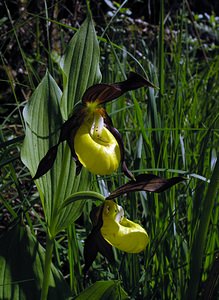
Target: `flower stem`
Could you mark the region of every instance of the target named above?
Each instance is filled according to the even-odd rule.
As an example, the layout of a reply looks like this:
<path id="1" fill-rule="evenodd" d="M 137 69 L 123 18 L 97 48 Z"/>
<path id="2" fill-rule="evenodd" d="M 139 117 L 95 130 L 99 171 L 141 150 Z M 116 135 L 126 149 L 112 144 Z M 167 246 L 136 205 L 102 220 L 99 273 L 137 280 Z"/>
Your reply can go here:
<path id="1" fill-rule="evenodd" d="M 45 262 L 44 269 L 43 284 L 41 294 L 41 300 L 46 300 L 47 298 L 49 286 L 50 276 L 51 268 L 52 256 L 54 244 L 54 239 L 50 237 L 49 233 L 47 231 L 46 247 Z"/>

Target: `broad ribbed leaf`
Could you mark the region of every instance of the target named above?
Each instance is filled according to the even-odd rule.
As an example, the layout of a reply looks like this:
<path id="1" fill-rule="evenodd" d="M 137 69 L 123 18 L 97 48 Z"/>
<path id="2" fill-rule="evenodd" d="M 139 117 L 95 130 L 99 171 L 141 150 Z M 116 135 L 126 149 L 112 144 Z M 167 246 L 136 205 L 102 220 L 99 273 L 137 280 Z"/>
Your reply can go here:
<path id="1" fill-rule="evenodd" d="M 66 228 L 76 220 L 79 218 L 82 212 L 85 203 L 87 199 L 83 199 L 81 198 L 80 200 L 72 202 L 71 204 L 67 205 L 65 205 L 66 201 L 66 198 L 62 203 L 62 204 L 59 208 L 58 214 L 59 216 L 56 225 L 56 230 L 54 231 L 58 232 Z M 76 177 L 74 182 L 73 189 L 71 190 L 78 191 L 84 188 L 85 189 L 87 188 L 89 180 L 89 173 L 85 170 L 83 169 L 81 173 L 81 174 Z M 67 200 L 69 199 L 70 201 L 71 197 L 72 196 L 68 195 Z"/>
<path id="2" fill-rule="evenodd" d="M 21 158 L 23 162 L 27 167 L 29 169 L 32 176 L 35 174 L 39 163 L 42 158 L 46 153 L 48 149 L 57 143 L 59 135 L 59 130 L 62 124 L 62 120 L 59 105 L 62 93 L 51 75 L 47 72 L 25 107 L 23 113 L 26 126 L 26 132 L 24 142 L 21 151 Z M 62 147 L 59 147 L 56 161 L 51 171 L 38 180 L 36 182 L 44 208 L 45 216 L 47 220 L 48 224 L 50 224 L 52 211 L 52 203 L 55 197 L 61 166 Z"/>
<path id="3" fill-rule="evenodd" d="M 99 63 L 99 48 L 92 20 L 90 14 L 88 16 L 78 31 L 71 40 L 62 59 L 63 74 L 64 82 L 64 90 L 63 95 L 55 82 L 49 74 L 46 75 L 26 106 L 24 112 L 24 117 L 27 125 L 25 141 L 22 150 L 22 160 L 34 176 L 40 161 L 46 154 L 49 148 L 57 144 L 61 126 L 70 114 L 76 102 L 81 99 L 84 92 L 89 86 L 99 82 L 100 78 Z M 60 211 L 59 208 L 68 196 L 80 190 L 87 190 L 88 184 L 88 173 L 84 168 L 79 176 L 76 176 L 76 166 L 71 154 L 69 147 L 65 141 L 58 146 L 57 153 L 54 164 L 49 172 L 36 181 L 37 186 L 40 194 L 48 224 L 52 235 L 56 235 L 63 227 L 68 225 L 76 220 L 80 215 L 83 209 L 84 201 L 77 201 L 70 206 Z M 54 157 L 51 157 L 51 164 L 53 163 Z M 62 222 L 66 217 L 66 222 Z"/>
<path id="4" fill-rule="evenodd" d="M 118 281 L 98 281 L 88 288 L 78 296 L 74 299 L 79 300 L 91 299 L 106 300 L 122 300 L 129 299 L 129 298 L 126 293 L 121 287 Z"/>
<path id="5" fill-rule="evenodd" d="M 90 14 L 88 11 L 88 16 L 78 31 L 74 36 L 70 42 L 67 48 L 61 64 L 63 69 L 64 77 L 64 88 L 63 97 L 61 101 L 61 108 L 62 114 L 64 119 L 67 119 L 69 115 L 72 111 L 75 104 L 76 103 L 81 100 L 83 95 L 87 88 L 100 81 L 101 79 L 101 75 L 99 67 L 99 60 L 100 54 L 99 47 L 92 19 Z"/>
<path id="6" fill-rule="evenodd" d="M 35 237 L 31 234 L 29 229 L 18 225 L 10 231 L 5 233 L 0 239 L 0 299 L 9 300 L 16 300 L 20 299 L 24 300 L 35 299 L 40 299 L 40 295 L 42 286 L 44 267 L 45 252 L 41 245 L 36 241 Z M 70 292 L 68 286 L 60 272 L 52 265 L 50 279 L 48 299 L 56 300 L 65 299 L 69 299 Z"/>

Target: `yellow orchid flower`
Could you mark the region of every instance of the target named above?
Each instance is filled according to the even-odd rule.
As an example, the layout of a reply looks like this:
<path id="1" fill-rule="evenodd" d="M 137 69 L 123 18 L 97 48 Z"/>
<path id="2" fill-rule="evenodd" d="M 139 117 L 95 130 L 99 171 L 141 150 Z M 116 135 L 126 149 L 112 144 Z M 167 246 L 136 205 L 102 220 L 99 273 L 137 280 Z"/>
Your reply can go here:
<path id="1" fill-rule="evenodd" d="M 113 246 L 123 251 L 130 253 L 138 253 L 144 250 L 149 242 L 149 238 L 147 233 L 144 228 L 135 222 L 131 221 L 124 217 L 124 211 L 122 207 L 118 205 L 114 202 L 110 200 L 106 200 L 104 205 L 102 214 L 103 224 L 100 230 L 102 235 L 107 242 Z"/>
<path id="2" fill-rule="evenodd" d="M 85 263 L 84 270 L 85 277 L 96 257 L 99 251 L 111 264 L 115 261 L 112 246 L 129 253 L 138 253 L 144 250 L 149 242 L 149 238 L 147 232 L 138 224 L 124 217 L 124 211 L 122 207 L 118 205 L 112 200 L 122 195 L 132 192 L 143 191 L 156 193 L 160 193 L 185 180 L 186 179 L 180 176 L 167 179 L 151 174 L 140 174 L 135 177 L 135 180 L 131 180 L 119 187 L 108 195 L 101 206 L 93 207 L 90 214 L 90 218 L 93 226 L 92 230 L 85 241 L 84 252 Z"/>
<path id="3" fill-rule="evenodd" d="M 76 175 L 80 172 L 82 165 L 92 173 L 102 175 L 107 175 L 117 170 L 117 169 L 121 161 L 123 173 L 132 180 L 134 177 L 127 167 L 124 158 L 124 148 L 122 139 L 117 129 L 113 127 L 113 124 L 105 109 L 102 106 L 102 104 L 113 100 L 119 97 L 128 91 L 134 90 L 144 86 L 155 87 L 154 85 L 137 73 L 131 72 L 127 80 L 111 84 L 96 84 L 88 88 L 85 92 L 81 101 L 75 106 L 71 117 L 62 125 L 58 143 L 49 149 L 47 153 L 40 162 L 35 175 L 33 179 L 37 179 L 49 171 L 52 167 L 56 158 L 59 144 L 66 140 L 71 150 L 72 155 L 76 163 Z"/>
<path id="4" fill-rule="evenodd" d="M 104 118 L 99 114 L 97 109 L 89 113 L 93 118 L 88 118 L 79 128 L 76 133 L 74 139 L 74 146 L 75 152 L 81 164 L 88 169 L 91 173 L 99 175 L 108 175 L 112 173 L 118 169 L 120 163 L 121 157 L 121 153 L 119 145 L 116 139 L 112 133 L 104 126 Z"/>

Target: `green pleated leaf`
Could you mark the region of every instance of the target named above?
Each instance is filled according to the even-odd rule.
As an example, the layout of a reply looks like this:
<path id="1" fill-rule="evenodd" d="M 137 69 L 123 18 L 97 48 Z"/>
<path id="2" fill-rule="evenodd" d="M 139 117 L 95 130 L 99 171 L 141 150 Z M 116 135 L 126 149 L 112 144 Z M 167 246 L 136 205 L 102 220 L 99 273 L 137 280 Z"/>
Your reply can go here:
<path id="1" fill-rule="evenodd" d="M 77 201 L 75 201 L 69 205 L 65 205 L 65 199 L 62 203 L 59 208 L 58 213 L 59 216 L 56 224 L 56 228 L 55 231 L 58 232 L 66 228 L 74 222 L 79 218 L 83 210 L 83 208 L 87 199 L 81 199 Z M 85 189 L 87 186 L 90 178 L 89 174 L 86 170 L 82 170 L 81 174 L 75 178 L 75 183 L 72 190 L 76 190 L 75 191 L 79 190 L 84 187 Z M 67 199 L 71 198 L 71 196 L 68 196 Z"/>
<path id="2" fill-rule="evenodd" d="M 5 234 L 0 239 L 0 299 L 9 300 L 16 300 L 20 299 L 24 300 L 35 299 L 40 299 L 43 278 L 44 268 L 45 251 L 30 232 L 29 228 L 18 225 Z M 60 272 L 52 265 L 50 276 L 49 292 L 48 299 L 56 300 L 65 299 L 69 299 L 70 292 L 68 286 Z"/>
<path id="3" fill-rule="evenodd" d="M 96 83 L 100 82 L 101 79 L 101 75 L 99 67 L 99 59 L 100 55 L 99 46 L 91 16 L 89 12 L 86 19 L 78 31 L 73 37 L 70 42 L 62 59 L 62 64 L 64 79 L 64 89 L 63 96 L 61 102 L 61 108 L 62 114 L 64 119 L 67 119 L 70 113 L 71 113 L 76 102 L 80 101 L 86 89 Z"/>
<path id="4" fill-rule="evenodd" d="M 50 148 L 57 144 L 59 137 L 61 126 L 70 114 L 76 102 L 81 99 L 84 92 L 87 88 L 100 80 L 99 59 L 99 47 L 92 20 L 90 14 L 88 16 L 78 31 L 71 40 L 62 59 L 63 74 L 64 82 L 64 92 L 62 93 L 52 77 L 47 73 L 40 84 L 35 91 L 24 110 L 24 118 L 27 125 L 25 138 L 21 154 L 22 160 L 29 169 L 33 177 L 40 162 Z M 50 233 L 55 236 L 59 231 L 63 229 L 63 226 L 75 221 L 80 215 L 83 209 L 84 201 L 77 201 L 71 204 L 71 206 L 60 211 L 63 201 L 76 191 L 87 190 L 89 179 L 89 175 L 87 170 L 83 169 L 80 175 L 76 177 L 76 167 L 68 145 L 65 142 L 54 148 L 54 154 L 49 163 L 53 164 L 51 170 L 35 181 L 40 194 L 43 205 L 46 218 L 50 229 Z M 62 223 L 65 218 L 69 219 Z"/>
<path id="5" fill-rule="evenodd" d="M 21 159 L 30 171 L 31 175 L 34 176 L 40 161 L 50 147 L 54 146 L 58 141 L 59 135 L 59 131 L 62 121 L 59 105 L 62 93 L 58 86 L 50 74 L 47 72 L 25 107 L 23 113 L 26 126 L 25 139 L 21 151 Z M 63 149 L 59 147 L 56 161 L 51 171 L 35 182 L 39 191 L 44 209 L 45 214 L 48 224 L 50 224 L 52 212 L 52 202 L 55 197 L 60 170 L 61 161 L 61 157 Z"/>
<path id="6" fill-rule="evenodd" d="M 96 300 L 122 300 L 129 299 L 129 298 L 126 293 L 121 287 L 118 281 L 99 281 L 94 284 L 88 288 L 78 296 L 74 299 L 79 300 L 89 299 Z"/>

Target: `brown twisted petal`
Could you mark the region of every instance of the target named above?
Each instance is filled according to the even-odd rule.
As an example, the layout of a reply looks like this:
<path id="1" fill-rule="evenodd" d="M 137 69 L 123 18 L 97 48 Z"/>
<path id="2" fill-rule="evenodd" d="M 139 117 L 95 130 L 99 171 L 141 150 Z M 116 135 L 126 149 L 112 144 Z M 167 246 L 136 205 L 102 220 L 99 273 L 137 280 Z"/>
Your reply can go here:
<path id="1" fill-rule="evenodd" d="M 58 147 L 60 143 L 57 144 L 49 149 L 45 156 L 43 157 L 38 166 L 35 176 L 34 175 L 33 180 L 35 180 L 39 178 L 48 172 L 52 167 L 55 161 L 57 155 Z"/>
<path id="2" fill-rule="evenodd" d="M 84 269 L 83 271 L 85 276 L 96 257 L 98 253 L 98 252 L 105 257 L 106 257 L 109 262 L 112 263 L 114 262 L 114 255 L 112 247 L 103 237 L 100 231 L 101 230 L 93 230 L 89 235 L 85 241 L 84 250 L 84 254 L 85 264 Z"/>
<path id="3" fill-rule="evenodd" d="M 84 250 L 84 257 L 85 261 L 84 272 L 85 277 L 89 269 L 96 257 L 98 253 L 98 252 L 108 259 L 109 262 L 112 263 L 114 262 L 114 255 L 112 247 L 103 237 L 100 231 L 101 228 L 103 224 L 102 216 L 103 206 L 99 207 L 94 207 L 91 212 L 90 214 L 90 218 L 92 222 L 93 226 L 91 233 L 90 233 L 85 241 Z"/>
<path id="4" fill-rule="evenodd" d="M 146 191 L 159 193 L 164 191 L 168 189 L 174 185 L 185 180 L 185 178 L 181 177 L 175 177 L 168 179 L 163 178 L 155 175 L 153 174 L 141 174 L 137 176 L 136 175 L 135 180 L 132 180 L 125 184 L 121 186 L 110 194 L 106 199 L 109 200 L 113 199 L 121 195 L 129 192 L 140 191 Z"/>
<path id="5" fill-rule="evenodd" d="M 103 83 L 94 85 L 87 89 L 82 98 L 82 103 L 93 102 L 95 101 L 100 104 L 108 102 L 113 100 L 119 97 L 125 93 L 126 92 L 140 88 L 146 86 L 154 88 L 156 87 L 150 82 L 146 79 L 137 73 L 131 72 L 126 80 L 119 82 L 111 84 L 105 84 Z"/>
<path id="6" fill-rule="evenodd" d="M 82 123 L 86 113 L 85 107 L 84 105 L 80 103 L 75 108 L 72 116 L 64 123 L 63 124 L 61 128 L 58 143 L 49 149 L 46 154 L 41 160 L 39 164 L 35 175 L 32 180 L 35 180 L 39 178 L 48 172 L 52 167 L 55 161 L 57 155 L 58 147 L 63 141 L 67 140 L 68 143 L 71 150 L 72 155 L 75 161 L 78 162 L 77 166 L 77 170 L 81 169 L 80 168 L 80 164 L 75 153 L 74 148 L 71 141 L 75 139 L 71 138 L 73 137 L 78 128 L 81 124 Z"/>

